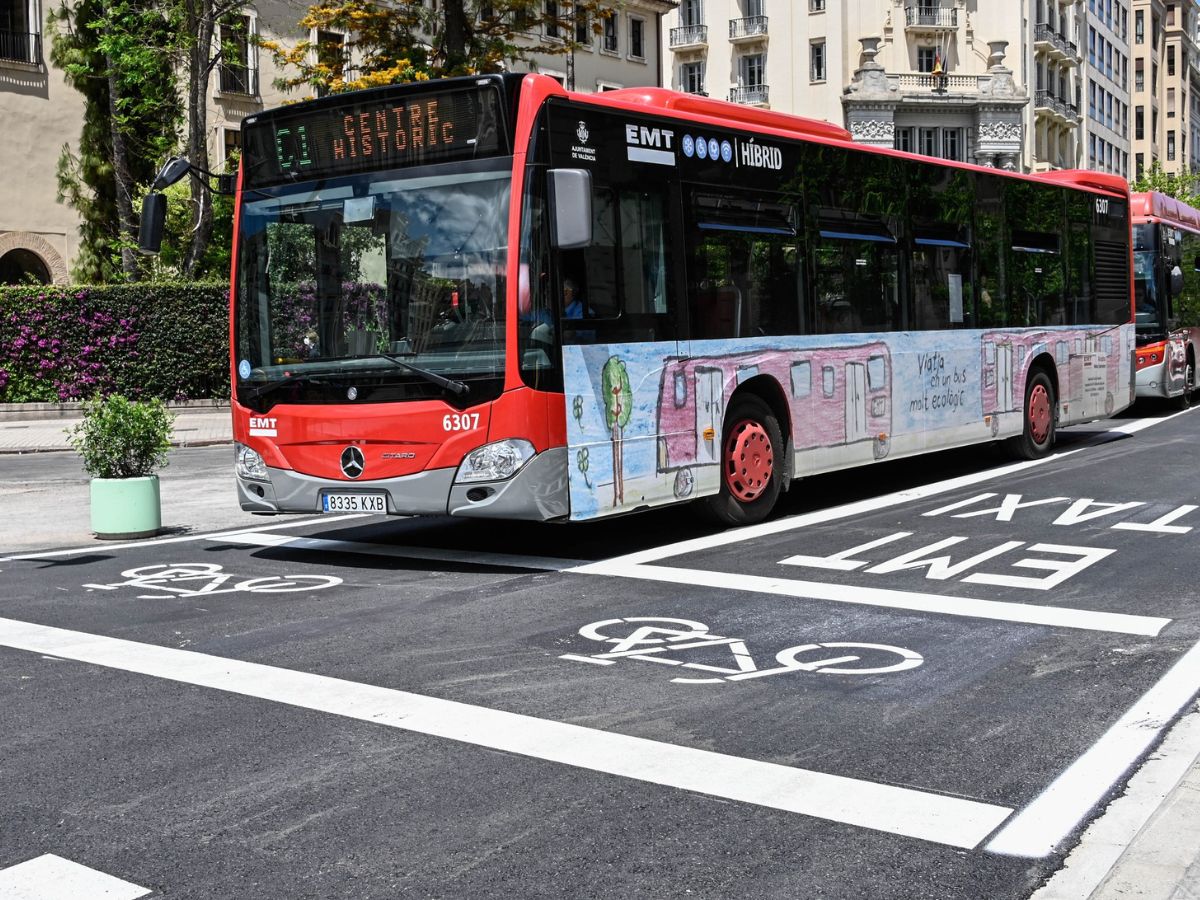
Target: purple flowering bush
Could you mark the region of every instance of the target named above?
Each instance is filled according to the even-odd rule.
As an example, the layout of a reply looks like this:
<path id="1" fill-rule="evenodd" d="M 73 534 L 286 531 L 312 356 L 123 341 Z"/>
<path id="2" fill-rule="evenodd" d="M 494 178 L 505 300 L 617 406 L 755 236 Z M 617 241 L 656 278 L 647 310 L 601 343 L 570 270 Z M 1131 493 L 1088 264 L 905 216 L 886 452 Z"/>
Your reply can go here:
<path id="1" fill-rule="evenodd" d="M 225 397 L 229 396 L 227 287 L 220 285 L 184 284 L 140 284 L 105 287 L 64 288 L 43 286 L 0 288 L 0 402 L 61 402 L 119 393 L 135 398 L 185 399 L 191 397 Z"/>
<path id="2" fill-rule="evenodd" d="M 277 354 L 284 357 L 303 358 L 309 356 L 303 339 L 318 326 L 318 305 L 315 282 L 301 282 L 294 284 L 276 286 L 272 314 L 272 332 L 274 336 L 274 348 Z M 342 285 L 339 314 L 340 324 L 337 330 L 342 334 L 351 329 L 370 330 L 382 335 L 387 333 L 389 312 L 385 288 L 377 284 L 346 281 Z"/>

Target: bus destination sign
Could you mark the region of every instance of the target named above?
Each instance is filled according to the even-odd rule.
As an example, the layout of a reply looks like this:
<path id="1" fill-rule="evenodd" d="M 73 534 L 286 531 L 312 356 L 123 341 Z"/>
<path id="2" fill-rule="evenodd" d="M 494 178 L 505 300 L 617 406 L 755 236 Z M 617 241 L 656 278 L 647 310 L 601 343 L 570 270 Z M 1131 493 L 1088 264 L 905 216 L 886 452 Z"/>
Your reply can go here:
<path id="1" fill-rule="evenodd" d="M 247 128 L 247 181 L 251 186 L 342 175 L 367 171 L 490 156 L 504 151 L 499 92 L 489 85 L 413 93 L 369 94 L 356 101 L 351 94 L 343 96 L 340 103 L 294 107 L 261 117 Z"/>

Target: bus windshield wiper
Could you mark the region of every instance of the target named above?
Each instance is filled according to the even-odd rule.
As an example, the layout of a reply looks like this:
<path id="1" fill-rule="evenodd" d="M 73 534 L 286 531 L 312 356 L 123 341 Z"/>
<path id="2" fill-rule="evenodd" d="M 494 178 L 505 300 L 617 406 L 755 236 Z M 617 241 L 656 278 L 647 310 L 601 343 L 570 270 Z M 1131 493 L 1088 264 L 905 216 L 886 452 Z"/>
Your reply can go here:
<path id="1" fill-rule="evenodd" d="M 301 374 L 288 375 L 278 380 L 271 381 L 260 386 L 248 388 L 244 396 L 239 385 L 239 399 L 244 399 L 256 401 L 273 392 L 287 386 L 299 383 L 326 384 L 327 382 L 313 375 Z"/>
<path id="2" fill-rule="evenodd" d="M 369 354 L 367 358 L 377 358 L 386 360 L 440 387 L 449 390 L 457 396 L 465 396 L 470 389 L 468 384 L 462 381 L 447 378 L 434 372 L 414 365 L 395 355 L 382 353 Z"/>

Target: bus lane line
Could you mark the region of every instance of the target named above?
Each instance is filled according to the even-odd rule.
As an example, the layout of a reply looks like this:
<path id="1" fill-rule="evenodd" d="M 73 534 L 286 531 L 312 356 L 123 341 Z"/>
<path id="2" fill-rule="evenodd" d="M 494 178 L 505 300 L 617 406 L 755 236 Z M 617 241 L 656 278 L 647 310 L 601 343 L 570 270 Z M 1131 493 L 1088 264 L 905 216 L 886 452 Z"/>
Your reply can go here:
<path id="1" fill-rule="evenodd" d="M 211 538 L 215 542 L 249 546 L 306 551 L 345 553 L 405 559 L 413 559 L 478 566 L 490 566 L 548 571 L 559 571 L 575 569 L 584 564 L 583 560 L 499 553 L 475 550 L 459 551 L 436 548 L 347 541 L 286 535 L 243 532 L 234 535 Z"/>
<path id="2" fill-rule="evenodd" d="M 835 584 L 673 567 L 608 562 L 571 570 L 575 574 L 596 574 L 734 591 L 775 595 L 1024 624 L 1155 637 L 1173 620 L 1167 618 L 1011 602 L 852 585 Z"/>
<path id="3" fill-rule="evenodd" d="M 985 847 L 990 853 L 1029 858 L 1041 858 L 1049 855 L 1070 836 L 1088 814 L 1126 774 L 1158 739 L 1164 728 L 1200 692 L 1200 642 L 1189 650 L 1086 751 L 1002 828 Z"/>
<path id="4" fill-rule="evenodd" d="M 977 847 L 1012 814 L 1012 809 L 963 798 L 750 759 L 325 676 L 195 652 L 0 618 L 0 646 L 226 692 L 487 748 L 581 769 L 966 849 Z"/>

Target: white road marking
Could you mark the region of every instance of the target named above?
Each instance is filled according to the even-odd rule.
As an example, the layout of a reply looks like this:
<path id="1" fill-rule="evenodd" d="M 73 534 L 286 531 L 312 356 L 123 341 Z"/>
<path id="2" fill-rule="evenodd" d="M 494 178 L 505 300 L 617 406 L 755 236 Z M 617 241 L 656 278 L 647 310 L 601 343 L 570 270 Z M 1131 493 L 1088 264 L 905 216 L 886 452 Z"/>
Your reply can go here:
<path id="1" fill-rule="evenodd" d="M 0 646 L 126 671 L 321 712 L 673 788 L 963 848 L 975 848 L 1011 814 L 1010 809 L 976 801 L 775 764 L 619 734 L 324 676 L 215 656 L 0 618 Z"/>
<path id="2" fill-rule="evenodd" d="M 52 854 L 46 854 L 0 871 L 0 897 L 4 900 L 134 900 L 152 892 L 148 889 Z"/>
<path id="3" fill-rule="evenodd" d="M 558 571 L 574 569 L 585 563 L 581 560 L 525 555 L 495 553 L 471 549 L 460 551 L 434 548 L 347 541 L 284 535 L 243 532 L 233 535 L 211 538 L 215 541 L 251 546 L 285 548 L 296 550 L 349 553 L 376 556 L 426 560 L 474 565 L 487 565 L 547 571 Z"/>
<path id="4" fill-rule="evenodd" d="M 0 558 L 0 562 L 23 560 L 33 560 L 125 549 L 218 539 L 251 531 L 261 532 L 279 530 L 307 525 L 316 522 L 334 522 L 366 517 L 368 514 L 357 513 L 344 515 L 324 515 L 294 519 L 281 523 L 222 531 L 192 534 L 176 537 L 153 539 L 123 543 L 111 543 L 101 542 L 86 546 L 60 550 L 14 555 Z"/>
<path id="5" fill-rule="evenodd" d="M 1094 744 L 1002 829 L 987 845 L 988 851 L 1006 855 L 1034 858 L 1047 856 L 1066 839 L 1095 805 L 1136 763 L 1157 738 L 1163 728 L 1200 691 L 1200 643 L 1197 643 Z"/>
<path id="6" fill-rule="evenodd" d="M 1154 754 L 1135 774 L 1123 795 L 1115 800 L 1086 830 L 1079 844 L 1066 859 L 1063 867 L 1029 900 L 1074 900 L 1092 896 L 1168 795 L 1172 793 L 1200 758 L 1200 714 L 1193 712 L 1185 717 L 1173 728 Z M 1165 877 L 1157 883 L 1166 889 L 1170 884 Z M 1161 858 L 1154 858 L 1156 866 L 1162 863 Z M 1144 854 L 1145 850 L 1138 849 L 1134 853 Z"/>
<path id="7" fill-rule="evenodd" d="M 592 574 L 802 598 L 1046 626 L 1149 636 L 1156 636 L 1173 620 L 1166 618 L 980 599 L 965 597 L 826 583 L 662 566 L 626 564 L 609 561 L 571 570 L 579 574 Z"/>

